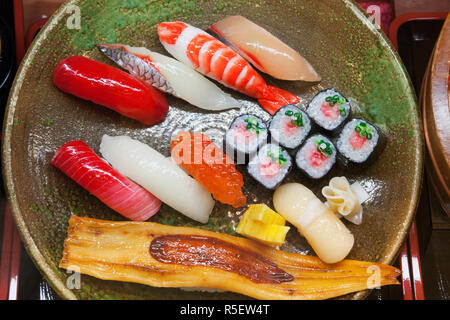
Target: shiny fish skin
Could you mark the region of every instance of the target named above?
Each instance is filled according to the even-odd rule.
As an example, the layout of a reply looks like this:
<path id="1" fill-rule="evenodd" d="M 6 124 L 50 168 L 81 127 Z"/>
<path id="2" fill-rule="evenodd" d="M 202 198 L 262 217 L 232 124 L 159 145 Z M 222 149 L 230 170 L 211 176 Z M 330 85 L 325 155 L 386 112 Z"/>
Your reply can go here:
<path id="1" fill-rule="evenodd" d="M 222 91 L 219 87 L 202 75 L 183 63 L 172 58 L 149 50 L 143 47 L 133 47 L 122 44 L 103 44 L 97 46 L 101 51 L 119 65 L 127 70 L 135 77 L 159 89 L 169 93 L 201 109 L 218 111 L 236 108 L 241 108 L 240 103 L 229 94 Z"/>
<path id="2" fill-rule="evenodd" d="M 160 90 L 173 95 L 178 96 L 173 88 L 161 73 L 152 64 L 147 62 L 133 54 L 130 53 L 121 45 L 98 44 L 97 47 L 100 51 L 113 61 L 133 75 L 154 87 Z"/>

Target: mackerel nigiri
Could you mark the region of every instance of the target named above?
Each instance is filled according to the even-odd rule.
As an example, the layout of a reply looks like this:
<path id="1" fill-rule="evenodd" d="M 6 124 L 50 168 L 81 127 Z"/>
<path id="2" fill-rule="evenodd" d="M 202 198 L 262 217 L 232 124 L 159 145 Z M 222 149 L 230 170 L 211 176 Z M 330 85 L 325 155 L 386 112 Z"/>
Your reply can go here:
<path id="1" fill-rule="evenodd" d="M 240 108 L 239 102 L 230 95 L 224 92 L 212 82 L 196 71 L 184 64 L 174 59 L 149 50 L 143 47 L 132 47 L 127 45 L 117 44 L 98 44 L 98 49 L 113 61 L 126 70 L 132 75 L 160 90 L 166 92 L 184 100 L 200 108 L 208 110 L 224 110 L 234 108 Z"/>
<path id="2" fill-rule="evenodd" d="M 296 96 L 286 91 L 266 84 L 264 80 L 252 67 L 246 60 L 230 48 L 206 32 L 183 22 L 163 22 L 158 25 L 158 35 L 161 42 L 167 51 L 178 60 L 190 66 L 196 70 L 232 89 L 239 91 L 251 97 L 256 98 L 263 108 L 272 115 L 279 109 L 285 105 L 298 103 L 301 100 Z"/>
<path id="3" fill-rule="evenodd" d="M 125 217 L 137 221 L 145 221 L 159 211 L 161 205 L 161 201 L 153 195 L 147 191 L 126 178 L 115 170 L 102 159 L 85 143 L 81 141 L 70 141 L 61 146 L 56 152 L 50 163 L 58 168 L 67 175 L 108 206 Z"/>
<path id="4" fill-rule="evenodd" d="M 100 150 L 103 157 L 117 170 L 124 175 L 135 181 L 169 206 L 183 214 L 201 223 L 206 223 L 213 208 L 215 203 L 210 193 L 198 182 L 191 177 L 170 158 L 164 156 L 149 146 L 127 136 L 118 136 L 112 137 L 104 134 L 101 141 Z"/>
<path id="5" fill-rule="evenodd" d="M 261 71 L 279 79 L 286 80 L 297 80 L 313 82 L 320 81 L 321 78 L 308 61 L 295 50 L 283 42 L 265 29 L 242 16 L 230 16 L 222 20 L 211 26 L 207 31 L 221 41 L 228 45 L 248 61 L 255 67 Z"/>

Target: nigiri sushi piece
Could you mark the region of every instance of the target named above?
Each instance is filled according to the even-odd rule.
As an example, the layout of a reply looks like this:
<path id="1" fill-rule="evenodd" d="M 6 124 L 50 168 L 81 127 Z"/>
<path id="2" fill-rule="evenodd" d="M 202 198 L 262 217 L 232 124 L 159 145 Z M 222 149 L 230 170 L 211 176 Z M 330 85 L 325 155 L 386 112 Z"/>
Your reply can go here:
<path id="1" fill-rule="evenodd" d="M 273 202 L 275 210 L 295 227 L 303 235 L 314 250 L 317 255 L 323 262 L 331 264 L 340 262 L 347 256 L 353 247 L 355 240 L 354 236 L 346 226 L 327 205 L 320 200 L 316 196 L 310 189 L 299 183 L 287 183 L 276 189 L 273 198 Z"/>
<path id="2" fill-rule="evenodd" d="M 168 52 L 178 60 L 190 66 L 196 70 L 228 87 L 238 91 L 258 100 L 259 104 L 268 112 L 272 115 L 279 109 L 288 104 L 295 104 L 300 101 L 298 97 L 284 90 L 268 85 L 264 80 L 248 62 L 233 50 L 206 32 L 200 29 L 183 22 L 163 22 L 158 25 L 158 35 L 162 44 Z"/>
<path id="3" fill-rule="evenodd" d="M 146 125 L 154 125 L 163 121 L 169 109 L 168 103 L 164 94 L 148 85 L 142 81 L 117 68 L 83 56 L 74 55 L 60 61 L 53 71 L 53 84 L 62 91 L 80 98 L 108 108 L 126 117 L 136 120 Z"/>
<path id="4" fill-rule="evenodd" d="M 246 205 L 246 198 L 241 189 L 244 184 L 242 174 L 237 170 L 232 160 L 203 133 L 193 133 L 189 131 L 182 131 L 171 142 L 172 159 L 181 166 L 193 177 L 203 185 L 213 196 L 217 201 L 231 205 L 236 208 Z"/>
<path id="5" fill-rule="evenodd" d="M 170 158 L 166 157 L 147 145 L 143 143 L 126 136 L 113 136 L 103 135 L 100 147 L 100 151 L 102 155 L 117 171 L 131 179 L 153 194 L 164 203 L 183 214 L 192 219 L 202 223 L 206 223 L 215 204 L 215 202 L 208 191 L 198 182 L 191 177 Z"/>
<path id="6" fill-rule="evenodd" d="M 297 80 L 311 82 L 317 82 L 321 80 L 320 76 L 309 62 L 295 50 L 283 42 L 265 29 L 244 17 L 238 15 L 234 16 L 230 16 L 216 23 L 207 29 L 208 32 L 233 49 L 259 70 L 272 76 L 275 78 L 285 80 Z"/>
<path id="7" fill-rule="evenodd" d="M 98 44 L 98 49 L 113 61 L 126 70 L 132 75 L 160 90 L 182 99 L 199 108 L 216 111 L 236 108 L 240 108 L 239 102 L 230 95 L 221 90 L 219 87 L 202 75 L 186 65 L 174 59 L 158 53 L 149 50 L 143 47 L 133 47 L 121 44 Z"/>
<path id="8" fill-rule="evenodd" d="M 129 219 L 136 221 L 145 221 L 158 212 L 162 203 L 158 198 L 122 175 L 115 170 L 95 153 L 87 144 L 81 141 L 70 141 L 59 147 L 50 163 L 59 169 L 109 207 Z"/>
<path id="9" fill-rule="evenodd" d="M 334 264 L 325 263 L 315 256 L 283 251 L 253 240 L 197 228 L 169 226 L 151 222 L 108 221 L 76 216 L 69 218 L 69 224 L 59 267 L 95 277 L 99 279 L 130 282 L 156 287 L 208 288 L 235 292 L 257 299 L 275 300 L 324 299 L 331 298 L 358 291 L 386 285 L 400 284 L 396 278 L 402 273 L 399 269 L 385 264 L 346 259 Z M 333 236 L 325 232 L 321 232 L 326 236 Z"/>

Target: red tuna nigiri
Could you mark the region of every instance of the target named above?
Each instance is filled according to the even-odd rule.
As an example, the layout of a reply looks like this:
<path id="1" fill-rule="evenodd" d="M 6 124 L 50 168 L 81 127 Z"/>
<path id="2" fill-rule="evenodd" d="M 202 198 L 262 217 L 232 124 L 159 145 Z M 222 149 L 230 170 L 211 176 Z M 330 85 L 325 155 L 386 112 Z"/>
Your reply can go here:
<path id="1" fill-rule="evenodd" d="M 137 221 L 145 221 L 159 211 L 162 202 L 152 194 L 120 174 L 102 159 L 85 143 L 81 141 L 70 141 L 61 146 L 56 152 L 50 163 L 58 168 L 68 176 L 100 200 L 105 204 L 125 217 Z"/>
<path id="2" fill-rule="evenodd" d="M 152 125 L 158 123 L 163 120 L 168 111 L 168 102 L 163 94 L 142 81 L 119 69 L 97 61 L 81 56 L 72 56 L 65 59 L 58 64 L 54 71 L 53 78 L 53 83 L 61 90 L 83 99 L 88 100 L 111 109 L 119 113 L 124 116 L 137 120 L 146 125 Z"/>

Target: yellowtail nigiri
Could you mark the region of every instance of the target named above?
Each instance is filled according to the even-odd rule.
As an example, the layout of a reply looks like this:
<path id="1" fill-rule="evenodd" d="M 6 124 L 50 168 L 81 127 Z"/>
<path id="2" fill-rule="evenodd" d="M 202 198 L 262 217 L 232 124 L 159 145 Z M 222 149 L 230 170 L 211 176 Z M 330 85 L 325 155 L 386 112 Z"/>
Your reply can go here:
<path id="1" fill-rule="evenodd" d="M 259 70 L 276 78 L 284 80 L 298 80 L 312 82 L 316 82 L 321 80 L 321 78 L 308 61 L 295 50 L 283 42 L 265 29 L 242 16 L 230 16 L 213 25 L 206 31 L 211 34 L 232 48 Z"/>
<path id="2" fill-rule="evenodd" d="M 243 93 L 251 97 L 258 99 L 259 104 L 268 112 L 272 115 L 278 110 L 285 105 L 298 103 L 301 100 L 296 96 L 282 89 L 267 85 L 265 81 L 247 61 L 230 48 L 209 34 L 202 30 L 185 23 L 177 21 L 178 22 L 163 22 L 158 25 L 158 35 L 161 42 L 167 51 L 178 60 L 185 63 L 192 68 L 217 81 L 228 87 Z"/>
<path id="3" fill-rule="evenodd" d="M 186 65 L 174 59 L 149 50 L 143 47 L 133 47 L 121 44 L 98 44 L 98 49 L 113 61 L 126 70 L 132 75 L 160 90 L 173 95 L 186 101 L 193 105 L 203 109 L 216 111 L 234 108 L 240 108 L 239 102 L 230 95 L 224 92 L 210 80 Z"/>

